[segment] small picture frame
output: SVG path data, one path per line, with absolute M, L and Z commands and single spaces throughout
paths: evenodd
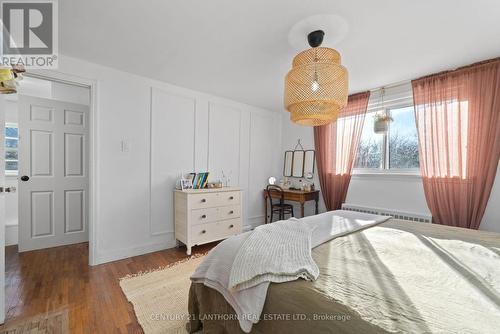
M 192 179 L 185 179 L 183 177 L 180 181 L 181 190 L 193 189 L 193 186 Z

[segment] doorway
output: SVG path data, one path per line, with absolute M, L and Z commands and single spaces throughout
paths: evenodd
M 89 114 L 83 121 L 88 122 L 86 155 L 87 154 L 86 170 L 88 193 L 84 200 L 88 199 L 83 210 L 71 210 L 73 217 L 68 216 L 72 222 L 66 232 L 78 232 L 81 228 L 80 222 L 86 222 L 86 240 L 88 240 L 88 246 L 84 244 L 69 246 L 80 248 L 88 252 L 88 264 L 93 265 L 97 264 L 95 247 L 96 231 L 94 224 L 95 218 L 95 184 L 97 177 L 95 165 L 96 139 L 97 122 L 94 114 L 97 105 L 96 98 L 97 81 L 53 71 L 37 70 L 26 74 L 18 90 L 18 94 L 0 96 L 0 188 L 5 191 L 0 191 L 0 228 L 7 233 L 0 233 L 0 323 L 4 321 L 5 311 L 5 268 L 4 264 L 5 256 L 4 240 L 15 245 L 19 240 L 19 212 L 18 203 L 19 187 L 20 169 L 23 163 L 23 158 L 19 154 L 23 138 L 18 138 L 23 129 L 19 127 L 18 109 L 17 104 L 20 95 L 37 98 L 67 102 L 86 106 Z M 66 196 L 68 205 L 81 209 L 78 203 L 82 203 L 82 192 L 76 191 Z M 4 134 L 9 131 L 9 143 L 10 147 L 7 162 L 5 149 L 7 145 Z M 75 114 L 67 115 L 66 122 L 75 122 L 79 118 Z M 72 164 L 66 170 L 73 170 L 68 174 L 76 174 L 74 160 L 69 159 Z M 15 250 L 16 254 L 22 255 L 27 253 L 17 253 L 17 246 L 12 246 L 9 251 Z M 75 139 L 83 133 L 67 131 L 71 133 L 78 135 L 67 140 Z M 64 248 L 51 248 L 46 251 L 57 252 Z M 83 142 L 81 139 L 72 142 L 73 146 Z M 81 219 L 75 217 L 82 217 L 83 213 L 87 216 Z M 8 226 L 4 227 L 6 218 Z
M 6 210 L 6 245 L 17 245 L 20 252 L 89 241 L 89 140 L 91 91 L 89 86 L 69 83 L 49 78 L 28 75 L 21 83 L 17 93 L 5 97 L 6 111 L 5 118 L 5 152 L 6 186 L 9 191 L 5 194 Z

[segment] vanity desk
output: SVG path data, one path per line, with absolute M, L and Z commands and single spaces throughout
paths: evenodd
M 282 195 L 283 202 L 288 201 L 300 203 L 300 211 L 301 217 L 304 217 L 304 206 L 307 201 L 315 201 L 315 214 L 318 214 L 319 194 L 320 190 L 310 190 L 290 189 L 290 183 L 286 178 L 303 179 L 306 181 L 306 187 L 302 187 L 302 181 L 299 181 L 302 189 L 311 189 L 312 182 L 314 178 L 315 162 L 315 151 L 311 149 L 307 150 L 304 149 L 299 138 L 294 149 L 285 151 L 284 158 L 283 175 L 285 179 L 280 181 L 280 186 L 276 186 L 280 191 L 268 191 L 264 189 L 263 193 L 265 208 L 265 217 L 266 223 L 272 216 L 273 209 L 268 210 L 268 202 L 272 202 L 272 198 L 280 200 Z M 269 177 L 269 183 L 272 187 L 276 185 L 276 177 Z M 271 210 L 271 217 L 267 216 Z M 275 206 L 273 202 L 272 206 Z M 271 199 L 268 198 L 270 195 Z
M 285 201 L 289 201 L 296 202 L 300 203 L 301 211 L 301 217 L 304 217 L 304 204 L 308 201 L 315 201 L 315 214 L 318 214 L 319 190 L 308 191 L 283 189 L 284 199 Z M 268 197 L 267 192 L 264 188 L 263 194 L 264 194 L 265 213 L 266 223 L 269 218 L 268 215 Z M 275 197 L 272 192 L 271 195 L 274 199 Z M 279 198 L 279 194 L 276 194 L 277 198 Z

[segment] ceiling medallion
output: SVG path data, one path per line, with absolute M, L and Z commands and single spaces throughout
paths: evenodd
M 290 112 L 290 120 L 297 124 L 307 126 L 316 126 L 328 124 L 336 120 L 341 109 L 346 106 L 348 95 L 348 73 L 346 68 L 341 65 L 341 56 L 336 50 L 320 46 L 323 40 L 324 34 L 323 30 L 317 30 L 308 34 L 308 41 L 311 48 L 301 52 L 294 57 L 291 69 L 286 76 L 285 81 L 284 103 L 286 110 Z

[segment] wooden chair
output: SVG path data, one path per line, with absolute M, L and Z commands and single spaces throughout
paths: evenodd
M 268 185 L 266 189 L 271 211 L 270 214 L 270 219 L 269 223 L 271 223 L 273 220 L 274 213 L 278 213 L 279 220 L 284 220 L 285 214 L 289 214 L 294 217 L 293 205 L 284 203 L 284 195 L 283 190 L 281 187 L 274 185 Z M 273 199 L 272 195 L 273 193 L 276 198 L 276 194 L 279 194 L 279 203 L 273 203 Z M 266 224 L 267 222 L 267 216 L 266 218 Z

